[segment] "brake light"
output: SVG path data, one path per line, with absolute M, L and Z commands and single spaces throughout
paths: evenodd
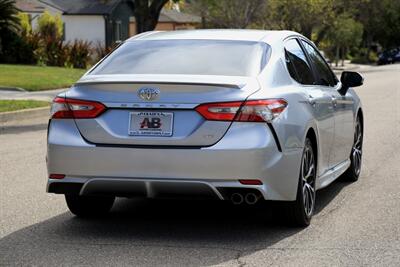
M 271 122 L 275 118 L 281 114 L 286 108 L 288 104 L 285 99 L 267 99 L 263 100 L 252 100 L 240 102 L 233 102 L 211 103 L 203 104 L 196 107 L 196 111 L 200 113 L 206 120 L 229 121 L 254 122 Z
M 82 100 L 64 98 L 56 97 L 53 101 L 51 109 L 51 118 L 62 119 L 72 118 L 79 119 L 94 118 L 98 116 L 107 109 L 103 104 L 98 102 Z
M 49 174 L 49 178 L 52 179 L 61 179 L 65 178 L 65 174 Z

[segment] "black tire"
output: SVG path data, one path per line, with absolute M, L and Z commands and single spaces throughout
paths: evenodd
M 305 146 L 303 152 L 300 170 L 298 186 L 297 192 L 297 196 L 295 201 L 286 203 L 285 207 L 286 219 L 289 224 L 293 226 L 302 227 L 306 227 L 310 224 L 314 211 L 315 207 L 315 203 L 316 165 L 316 157 L 314 156 L 314 152 L 311 141 L 308 137 L 305 142 Z
M 96 217 L 106 215 L 111 209 L 115 200 L 115 197 L 97 197 L 89 196 L 69 195 L 65 195 L 66 202 L 69 209 L 72 213 L 79 217 Z
M 341 177 L 342 182 L 343 181 L 350 182 L 356 182 L 359 178 L 361 172 L 362 162 L 362 156 L 363 134 L 363 129 L 362 122 L 360 116 L 357 116 L 356 124 L 355 127 L 354 140 L 350 156 L 351 163 L 349 167 L 346 171 Z

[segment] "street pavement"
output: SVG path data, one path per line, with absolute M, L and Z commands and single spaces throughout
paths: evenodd
M 104 266 L 195 266 L 203 265 L 244 266 L 400 266 L 400 94 L 400 64 L 375 68 L 364 73 L 365 85 L 356 89 L 364 104 L 365 130 L 363 168 L 362 175 L 357 183 L 334 182 L 331 186 L 318 192 L 316 214 L 310 227 L 305 229 L 291 228 L 274 219 L 276 214 L 264 206 L 247 208 L 233 206 L 217 202 L 141 200 L 119 199 L 108 218 L 87 220 L 79 219 L 68 212 L 62 195 L 45 194 L 46 176 L 45 163 L 47 118 L 38 118 L 32 121 L 9 122 L 0 126 L 0 266 L 22 266 L 26 265 L 49 266 L 65 265 Z

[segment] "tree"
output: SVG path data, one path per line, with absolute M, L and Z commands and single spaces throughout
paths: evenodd
M 342 65 L 344 65 L 344 57 L 349 49 L 353 47 L 358 47 L 362 40 L 363 32 L 363 25 L 359 22 L 355 21 L 349 14 L 343 13 L 337 17 L 332 26 L 327 34 L 327 37 L 335 50 L 335 62 L 337 67 L 339 58 L 340 56 L 342 60 Z
M 136 25 L 136 33 L 142 33 L 142 32 L 154 30 L 157 24 L 159 19 L 160 13 L 165 4 L 171 1 L 178 2 L 177 0 L 132 0 L 134 4 L 135 15 Z
M 261 15 L 262 7 L 266 1 L 262 0 L 249 0 L 245 1 L 239 0 L 218 0 L 220 1 L 215 1 L 213 7 L 210 11 L 210 23 L 213 27 L 222 28 L 240 28 L 238 29 L 247 28 L 251 23 L 255 22 L 259 15 Z
M 359 3 L 355 3 L 358 11 L 356 15 L 360 22 L 364 25 L 365 31 L 364 39 L 365 43 L 365 46 L 370 47 L 373 43 L 377 42 L 387 48 L 400 45 L 400 0 L 382 0 L 378 1 L 374 0 L 364 0 Z
M 19 25 L 18 12 L 19 11 L 16 7 L 15 4 L 15 0 L 0 0 L 0 31 L 9 30 L 17 30 Z
M 11 35 L 13 40 L 18 36 L 14 33 L 18 31 L 19 25 L 18 10 L 15 5 L 15 0 L 0 0 L 0 58 L 3 58 L 3 53 L 4 53 L 3 49 L 6 45 L 7 38 L 11 38 Z
M 268 26 L 276 29 L 293 30 L 301 33 L 308 38 L 311 39 L 313 31 L 316 29 L 329 24 L 333 16 L 333 8 L 334 0 L 271 0 L 266 8 L 270 10 L 266 11 L 271 14 L 268 16 L 267 21 L 270 25 Z
M 251 24 L 255 23 L 262 14 L 263 8 L 267 1 L 265 0 L 245 0 L 247 1 L 239 0 L 196 0 L 190 2 L 189 10 L 194 13 L 199 14 L 202 18 L 203 28 L 209 27 L 216 28 L 238 28 L 240 29 L 249 27 Z

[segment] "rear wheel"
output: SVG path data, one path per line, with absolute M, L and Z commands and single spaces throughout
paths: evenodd
M 69 195 L 65 195 L 66 202 L 69 209 L 72 213 L 79 217 L 94 217 L 104 215 L 108 213 L 112 207 L 115 199 L 115 197 L 97 197 L 89 196 Z
M 362 154 L 363 136 L 363 132 L 361 120 L 361 119 L 359 115 L 357 118 L 354 135 L 354 141 L 351 152 L 350 159 L 351 160 L 351 164 L 344 174 L 342 176 L 342 180 L 353 182 L 357 181 L 359 177 L 361 172 L 362 160 Z
M 302 158 L 299 179 L 296 201 L 287 203 L 286 210 L 287 218 L 290 224 L 297 226 L 305 227 L 309 225 L 314 212 L 315 206 L 315 198 L 316 192 L 315 188 L 316 182 L 316 163 L 313 149 L 311 141 L 308 137 L 305 143 Z

